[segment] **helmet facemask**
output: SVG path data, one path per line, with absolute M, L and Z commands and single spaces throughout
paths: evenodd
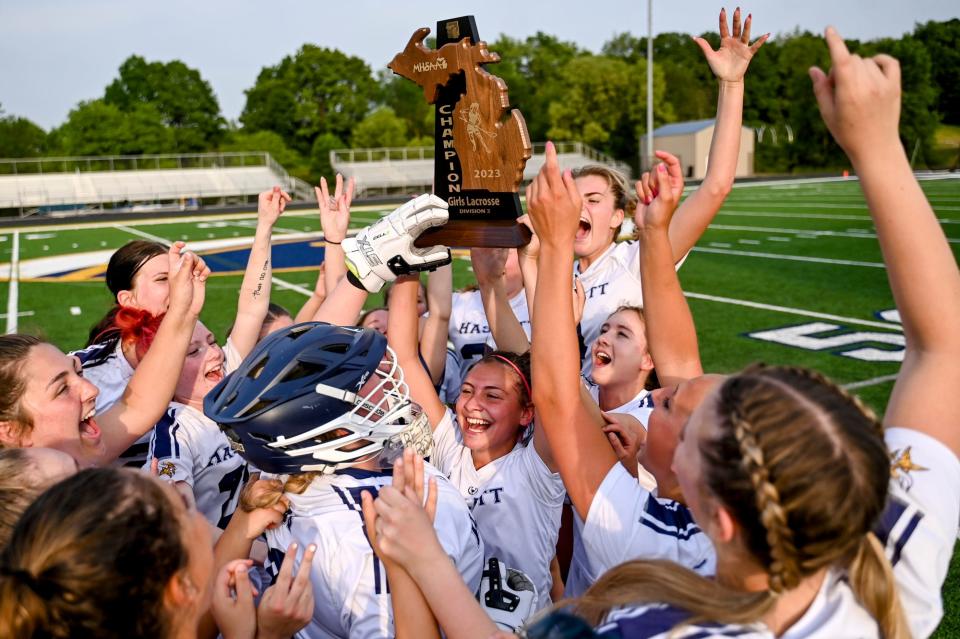
M 312 464 L 305 458 L 301 467 L 303 472 L 331 473 L 340 468 L 352 466 L 378 458 L 382 467 L 392 466 L 394 460 L 401 456 L 404 447 L 413 446 L 421 456 L 429 455 L 432 450 L 432 431 L 426 416 L 410 398 L 408 386 L 393 350 L 388 346 L 379 366 L 359 381 L 356 393 L 319 383 L 314 391 L 318 394 L 350 404 L 353 408 L 337 418 L 292 437 L 280 437 L 268 446 L 282 449 L 293 458 L 308 456 L 318 458 L 318 463 Z

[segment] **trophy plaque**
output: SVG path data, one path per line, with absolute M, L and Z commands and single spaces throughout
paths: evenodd
M 515 247 L 525 245 L 531 237 L 528 229 L 515 221 L 522 212 L 518 192 L 526 162 L 533 153 L 524 118 L 518 110 L 509 108 L 507 88 L 503 80 L 487 72 L 482 65 L 500 61 L 499 56 L 489 51 L 485 42 L 479 40 L 474 16 L 465 16 L 437 22 L 437 49 L 429 49 L 422 43 L 431 30 L 422 27 L 414 33 L 403 51 L 395 56 L 388 66 L 393 72 L 418 84 L 423 90 L 426 101 L 436 107 L 434 193 L 448 203 L 450 220 L 445 226 L 424 232 L 416 242 L 417 247 L 438 244 L 466 247 Z

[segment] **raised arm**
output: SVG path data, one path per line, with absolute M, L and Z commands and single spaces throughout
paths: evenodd
M 653 172 L 653 179 L 660 183 L 638 182 L 636 188 L 639 201 L 636 217 L 638 238 L 642 248 L 639 252 L 640 270 L 644 292 L 644 314 L 648 346 L 661 386 L 668 387 L 703 374 L 693 318 L 681 288 L 668 235 L 676 204 L 676 191 L 667 187 L 668 168 L 660 163 Z M 653 186 L 657 186 L 657 196 L 653 195 Z
M 960 332 L 960 271 L 936 217 L 914 177 L 898 134 L 900 111 L 900 63 L 885 54 L 866 59 L 850 54 L 840 36 L 832 27 L 825 32 L 833 64 L 828 75 L 816 67 L 809 70 L 823 119 L 839 145 L 845 150 L 858 174 L 877 232 L 893 296 L 900 314 L 906 340 L 906 353 L 883 419 L 886 426 L 913 428 L 936 438 L 960 456 L 960 393 Z
M 362 505 L 367 529 L 375 531 L 373 542 L 377 554 L 391 563 L 385 563 L 389 575 L 398 639 L 402 632 L 411 632 L 405 636 L 422 637 L 436 636 L 436 619 L 449 639 L 489 639 L 498 628 L 484 611 L 440 543 L 431 521 L 436 511 L 437 491 L 436 480 L 431 479 L 425 505 L 422 490 L 423 470 L 413 475 L 420 479 L 421 489 L 411 489 L 410 482 L 398 487 L 397 477 L 404 474 L 412 457 L 406 450 L 400 474 L 394 469 L 394 485 L 382 488 L 375 502 L 366 491 L 362 496 Z M 393 576 L 402 572 L 399 595 L 394 589 Z M 425 611 L 422 602 L 430 607 Z M 401 608 L 401 597 L 406 605 Z
M 256 344 L 269 306 L 272 282 L 271 245 L 273 227 L 291 197 L 276 185 L 272 190 L 260 193 L 258 200 L 258 217 L 254 240 L 250 253 L 239 293 L 236 319 L 230 338 L 239 356 L 243 358 L 250 353 Z
M 346 238 L 350 220 L 350 209 L 354 193 L 355 181 L 353 177 L 348 179 L 345 186 L 342 175 L 337 173 L 334 196 L 330 197 L 325 178 L 321 177 L 320 187 L 316 189 L 325 244 L 325 261 L 327 265 L 325 272 L 325 285 L 327 291 L 333 290 L 337 284 L 346 274 L 342 241 Z
M 506 290 L 506 266 L 509 248 L 472 248 L 471 253 L 471 261 L 478 284 L 484 309 L 491 333 L 498 349 L 520 354 L 529 350 L 529 341 L 509 302 Z
M 189 252 L 181 252 L 185 243 L 175 242 L 168 253 L 170 286 L 169 305 L 151 347 L 140 362 L 120 399 L 99 418 L 104 449 L 102 463 L 111 462 L 157 423 L 166 410 L 175 390 L 199 313 L 203 305 L 206 281 L 209 271 L 202 259 Z
M 580 196 L 570 172 L 560 173 L 555 146 L 548 142 L 545 165 L 526 191 L 529 214 L 540 241 L 540 249 L 536 296 L 532 320 L 532 384 L 534 403 L 557 467 L 580 518 L 586 519 L 593 498 L 603 480 L 617 460 L 601 429 L 604 423 L 598 411 L 589 413 L 581 399 L 580 361 L 573 310 L 573 294 L 570 275 L 573 269 L 573 245 L 581 208 Z
M 418 342 L 419 323 L 417 312 L 417 297 L 419 286 L 419 279 L 416 275 L 397 278 L 389 297 L 387 337 L 389 343 L 395 353 L 409 387 L 411 396 L 422 408 L 427 416 L 433 429 L 438 427 L 447 410 L 440 400 L 429 375 L 421 363 Z
M 336 286 L 326 297 L 311 319 L 315 321 L 321 321 L 340 326 L 350 326 L 355 324 L 368 296 L 367 290 L 357 286 L 344 277 L 340 279 Z
M 318 269 L 317 278 L 313 292 L 306 302 L 302 305 L 294 320 L 295 323 L 300 323 L 312 320 L 327 297 L 327 291 L 325 278 L 326 270 L 325 262 L 322 262 Z
M 669 230 L 669 237 L 675 262 L 681 259 L 695 245 L 717 213 L 733 186 L 740 145 L 744 91 L 744 77 L 752 57 L 768 38 L 769 34 L 763 35 L 750 45 L 752 16 L 748 15 L 741 27 L 741 13 L 738 7 L 733 14 L 732 29 L 728 28 L 726 11 L 721 9 L 719 20 L 721 42 L 719 50 L 713 51 L 709 43 L 702 38 L 695 38 L 719 84 L 716 121 L 708 157 L 707 172 L 699 188 L 684 201 L 675 215 Z M 677 163 L 675 177 L 683 176 Z
M 429 314 L 425 321 L 420 342 L 421 354 L 429 370 L 432 382 L 436 385 L 442 381 L 446 362 L 447 344 L 452 306 L 453 274 L 452 265 L 446 265 L 428 274 L 426 291 Z

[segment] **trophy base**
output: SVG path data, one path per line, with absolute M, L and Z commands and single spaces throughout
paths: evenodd
M 527 227 L 515 221 L 507 220 L 473 221 L 461 220 L 452 220 L 443 226 L 425 231 L 413 244 L 421 248 L 441 244 L 450 247 L 490 247 L 513 248 L 524 246 L 530 241 L 532 234 Z

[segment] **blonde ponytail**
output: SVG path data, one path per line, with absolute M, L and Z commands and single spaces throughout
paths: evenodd
M 877 621 L 885 639 L 909 639 L 911 635 L 904 612 L 901 606 L 891 565 L 886 556 L 883 546 L 873 532 L 869 532 L 865 535 L 849 568 L 850 585 L 861 604 Z

